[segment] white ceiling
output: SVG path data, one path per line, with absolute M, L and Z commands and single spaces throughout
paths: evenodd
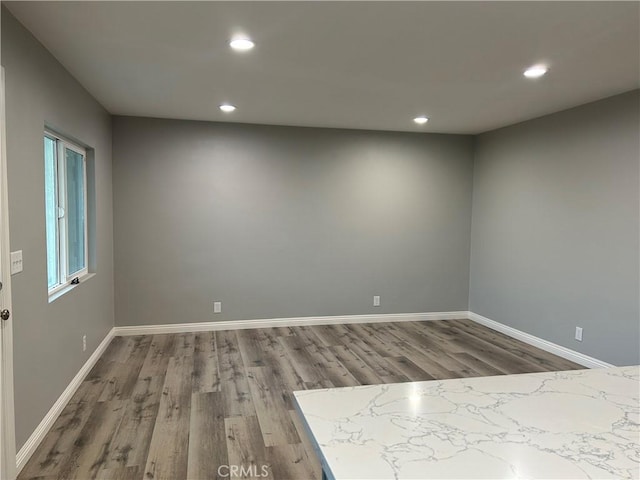
M 640 2 L 125 2 L 7 2 L 8 8 L 112 114 L 269 124 L 456 133 L 478 133 L 640 87 Z M 230 50 L 227 41 L 234 33 L 248 33 L 258 44 L 252 51 L 240 54 Z M 550 66 L 549 74 L 538 80 L 525 79 L 521 72 L 528 66 L 542 61 Z M 237 112 L 223 115 L 216 106 L 224 101 L 238 106 Z M 432 119 L 424 126 L 415 125 L 411 118 L 424 113 Z

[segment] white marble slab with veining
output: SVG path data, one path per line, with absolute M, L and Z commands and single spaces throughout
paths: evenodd
M 302 391 L 294 392 L 299 410 L 313 438 L 328 478 L 338 480 L 462 478 L 542 478 L 567 479 L 590 478 L 640 478 L 640 366 L 499 376 Z

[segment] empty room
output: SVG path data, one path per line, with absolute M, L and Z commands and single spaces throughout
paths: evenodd
M 0 479 L 4 480 L 186 480 L 235 479 L 303 480 L 478 479 L 640 479 L 640 1 L 502 2 L 355 2 L 3 1 L 1 6 L 0 169 Z

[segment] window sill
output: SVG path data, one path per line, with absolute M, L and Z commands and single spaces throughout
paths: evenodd
M 95 273 L 88 273 L 78 278 L 80 283 L 74 284 L 69 284 L 52 293 L 50 293 L 48 299 L 49 303 L 51 303 L 59 298 L 65 294 L 71 291 L 85 282 L 96 275 Z

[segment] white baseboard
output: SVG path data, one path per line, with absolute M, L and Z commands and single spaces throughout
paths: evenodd
M 468 318 L 468 311 L 453 311 L 451 312 L 413 313 L 391 314 L 380 314 L 333 316 L 283 318 L 240 320 L 212 322 L 206 322 L 175 324 L 127 326 L 115 327 L 115 335 L 120 336 L 179 333 L 206 331 L 233 330 L 246 329 L 319 325 L 342 324 L 395 322 L 420 321 L 462 319 Z
M 521 331 L 472 312 L 468 312 L 468 318 L 475 322 L 531 345 L 589 368 L 604 368 L 613 367 L 613 365 L 581 353 Z
M 306 317 L 259 319 L 158 325 L 123 326 L 114 328 L 115 335 L 122 336 L 198 332 L 203 331 L 238 330 L 245 329 L 319 325 L 369 323 L 421 321 L 442 320 L 469 319 L 531 345 L 582 365 L 591 368 L 607 368 L 613 365 L 516 329 L 469 311 L 451 311 L 446 312 L 382 314 Z
M 19 473 L 33 454 L 60 414 L 89 372 L 104 352 L 115 335 L 113 327 L 88 359 L 57 400 L 25 443 L 20 449 L 16 456 L 17 473 Z

